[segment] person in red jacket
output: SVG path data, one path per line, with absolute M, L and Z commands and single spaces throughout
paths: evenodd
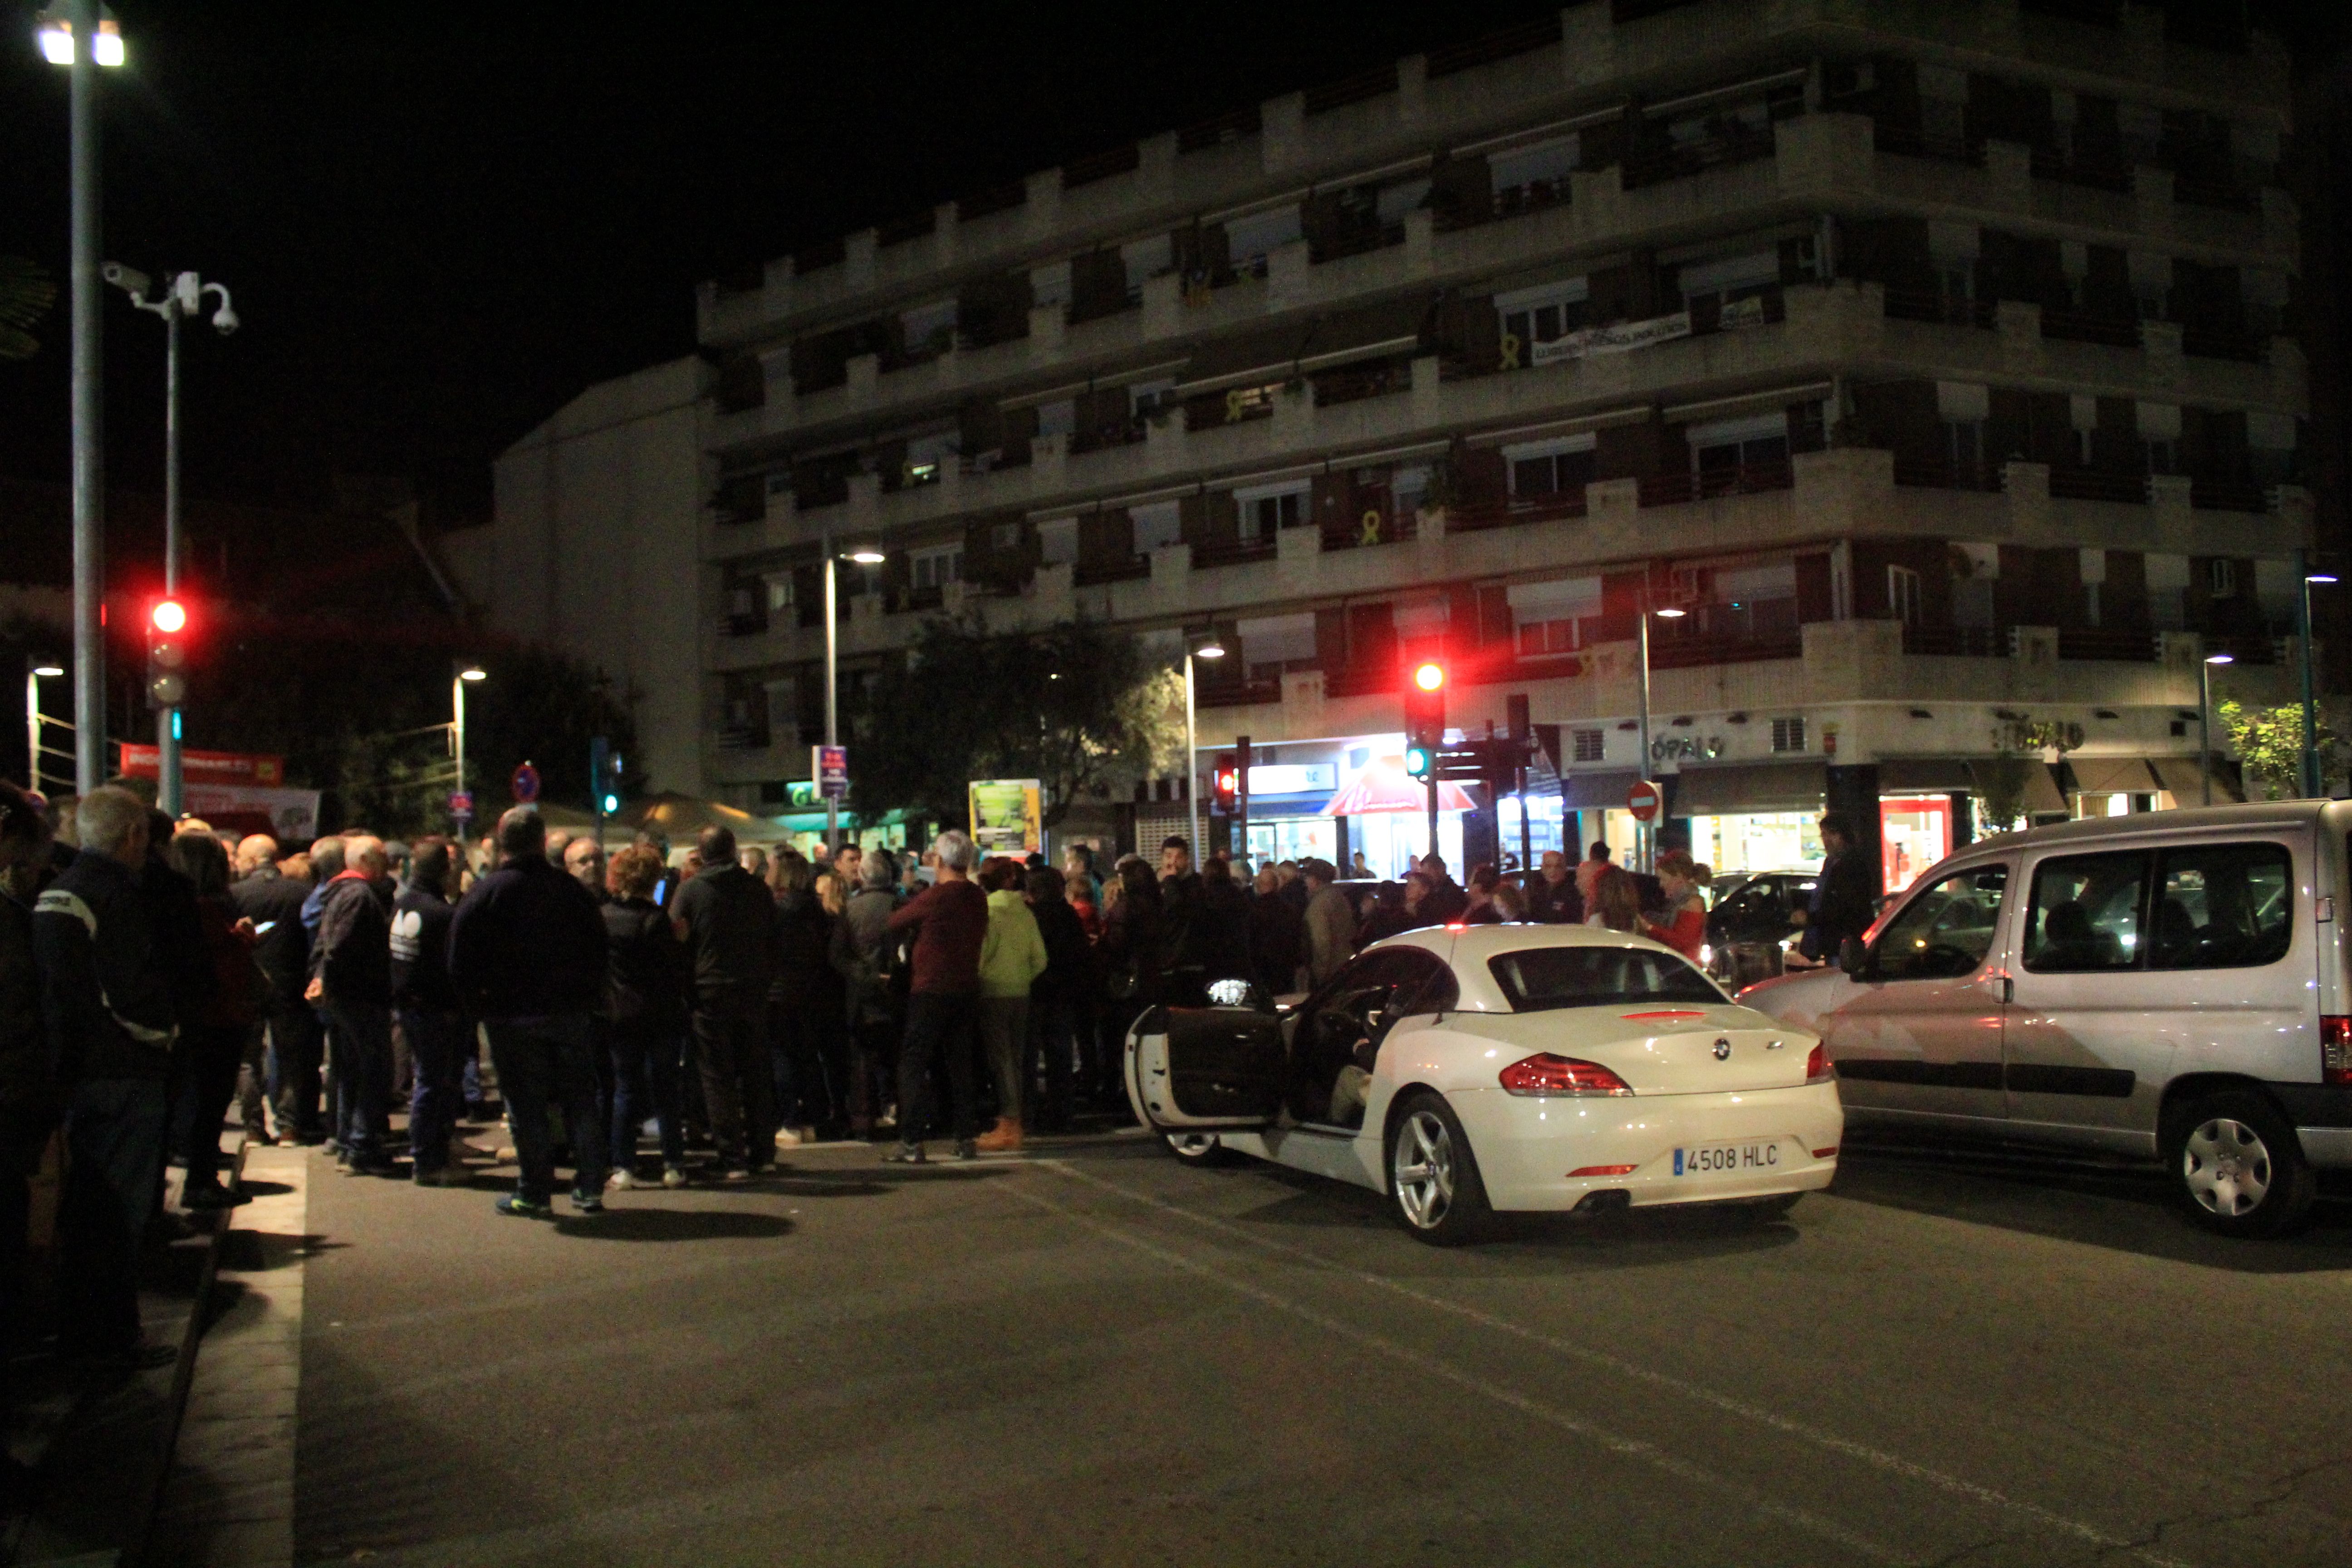
M 1660 883 L 1668 919 L 1663 923 L 1643 918 L 1643 933 L 1676 950 L 1696 963 L 1706 939 L 1706 906 L 1699 890 L 1699 871 L 1687 850 L 1676 848 L 1662 854 L 1655 862 L 1654 872 Z
M 980 961 L 988 924 L 988 898 L 970 878 L 977 854 L 971 839 L 961 831 L 949 830 L 933 843 L 938 881 L 889 917 L 885 929 L 895 936 L 912 935 L 911 982 L 906 1031 L 899 1060 L 899 1145 L 883 1157 L 890 1163 L 922 1163 L 927 1158 L 922 1140 L 932 1113 L 929 1103 L 932 1058 L 943 1055 L 950 1087 L 955 1153 L 958 1160 L 976 1158 L 974 1077 L 975 1023 L 981 989 Z

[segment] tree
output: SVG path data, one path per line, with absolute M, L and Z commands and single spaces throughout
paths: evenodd
M 967 782 L 982 778 L 1038 778 L 1042 786 L 1045 826 L 1058 824 L 1081 800 L 1110 798 L 1131 781 L 1162 772 L 1181 755 L 1182 693 L 1181 676 L 1147 659 L 1134 639 L 1088 622 L 1070 623 L 1038 633 L 992 635 L 976 612 L 961 619 L 928 622 L 903 659 L 891 661 L 867 686 L 851 724 L 856 794 L 864 810 L 912 807 L 941 820 L 961 821 L 967 813 Z
M 0 255 L 0 360 L 29 359 L 39 348 L 29 330 L 54 306 L 57 291 L 54 280 L 37 262 L 16 255 Z
M 2029 759 L 2013 751 L 2005 748 L 1988 762 L 1974 765 L 1981 793 L 1980 825 L 1992 832 L 2008 832 L 2020 826 L 2024 817 Z
M 2240 759 L 2249 786 L 2259 786 L 2263 799 L 2298 798 L 2302 794 L 2301 758 L 2304 739 L 2302 709 L 2299 702 L 2267 708 L 2247 708 L 2227 698 L 2219 703 L 2216 711 L 2222 731 Z M 2336 773 L 2342 742 L 2320 714 L 2316 727 L 2316 744 L 2320 758 L 2323 783 Z

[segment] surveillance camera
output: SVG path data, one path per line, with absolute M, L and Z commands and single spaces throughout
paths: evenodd
M 100 272 L 105 281 L 121 289 L 134 297 L 143 297 L 151 284 L 151 279 L 143 273 L 117 262 L 103 263 Z
M 239 319 L 230 307 L 223 305 L 212 318 L 212 324 L 221 335 L 226 336 L 236 331 L 240 324 Z

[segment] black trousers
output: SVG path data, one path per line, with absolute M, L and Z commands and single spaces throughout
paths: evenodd
M 739 1169 L 761 1167 L 773 1163 L 776 1121 L 764 992 L 750 990 L 700 994 L 694 1000 L 691 1023 L 710 1133 L 721 1166 Z
M 919 1142 L 928 1132 L 934 1116 L 930 1089 L 934 1059 L 944 1065 L 950 1090 L 952 1136 L 960 1141 L 973 1138 L 976 1129 L 974 1073 L 978 994 L 915 994 L 909 997 L 906 1035 L 900 1053 L 898 1131 L 902 1142 Z

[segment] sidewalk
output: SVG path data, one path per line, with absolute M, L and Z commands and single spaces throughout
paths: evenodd
M 180 1347 L 176 1363 L 150 1372 L 94 1379 L 46 1358 L 24 1367 L 26 1404 L 8 1421 L 8 1451 L 35 1472 L 38 1492 L 31 1515 L 0 1523 L 0 1561 L 18 1568 L 102 1568 L 134 1563 L 169 1463 L 175 1426 L 194 1370 L 201 1316 L 224 1237 L 238 1221 L 238 1210 L 180 1215 L 177 1206 L 182 1172 L 167 1172 L 165 1209 L 185 1224 L 189 1235 L 143 1255 L 141 1315 L 146 1338 Z M 244 1154 L 241 1132 L 225 1140 L 231 1182 L 239 1182 Z

